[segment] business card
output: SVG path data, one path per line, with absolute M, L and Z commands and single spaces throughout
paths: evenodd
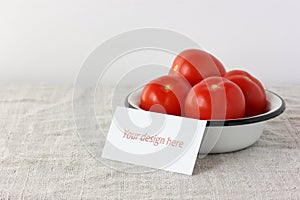
M 151 112 L 123 107 L 117 107 L 114 114 L 102 153 L 102 158 L 143 166 L 174 172 L 190 175 L 192 175 L 195 163 L 203 137 L 207 121 Z

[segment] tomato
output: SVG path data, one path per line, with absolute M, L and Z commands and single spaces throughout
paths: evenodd
M 201 81 L 205 78 L 212 76 L 221 76 L 225 74 L 226 73 L 225 69 L 220 61 L 212 55 L 204 51 L 196 49 L 189 49 L 180 53 L 175 59 L 169 72 L 169 75 L 176 75 L 184 77 L 193 86 Z
M 143 89 L 140 100 L 140 107 L 144 110 L 163 113 L 180 116 L 184 114 L 183 110 L 185 97 L 191 88 L 188 82 L 184 79 L 180 77 L 172 76 L 163 76 L 154 80 L 153 80 L 146 85 Z
M 254 77 L 249 73 L 245 71 L 241 70 L 232 70 L 228 72 L 223 75 L 223 77 L 226 77 L 224 78 L 229 77 L 235 75 L 241 75 L 249 77 L 252 81 L 254 81 L 263 91 L 264 89 L 264 87 L 260 81 Z
M 255 78 L 248 73 L 244 71 L 238 70 L 233 70 L 235 71 L 231 71 L 224 75 L 224 77 L 233 82 L 237 84 L 241 89 L 242 90 L 245 97 L 246 107 L 246 111 L 245 116 L 248 117 L 260 114 L 265 112 L 266 104 L 266 94 L 264 89 L 261 83 Z
M 242 90 L 234 83 L 224 78 L 220 77 L 209 77 L 194 86 L 189 92 L 185 100 L 185 116 L 187 117 L 206 120 L 216 120 L 233 119 L 240 118 L 244 117 L 245 111 L 245 99 Z

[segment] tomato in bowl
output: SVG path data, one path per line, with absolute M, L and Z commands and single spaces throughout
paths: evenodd
M 222 153 L 235 151 L 243 149 L 248 147 L 255 143 L 259 138 L 263 132 L 264 126 L 267 121 L 278 116 L 285 111 L 285 102 L 280 96 L 273 92 L 266 90 L 266 97 L 267 103 L 266 107 L 265 112 L 254 116 L 234 119 L 222 120 L 208 120 L 206 126 L 205 135 L 199 152 L 202 154 L 213 153 Z M 141 86 L 134 90 L 129 94 L 125 100 L 125 106 L 129 108 L 138 109 L 142 109 L 140 106 L 140 99 L 144 86 Z

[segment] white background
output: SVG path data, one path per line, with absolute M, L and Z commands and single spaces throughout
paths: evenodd
M 108 1 L 95 0 L 91 1 L 63 0 L 29 0 L 25 1 L 5 0 L 0 2 L 0 83 L 60 83 L 69 84 L 73 82 L 82 64 L 92 50 L 104 41 L 115 35 L 125 31 L 145 27 L 154 27 L 170 29 L 188 36 L 219 57 L 228 69 L 241 68 L 250 71 L 267 85 L 291 84 L 300 83 L 299 75 L 300 61 L 299 47 L 300 43 L 300 1 L 294 0 L 267 0 L 263 1 L 257 0 L 247 1 L 235 0 L 219 1 L 221 0 L 202 1 L 155 0 L 148 1 L 136 0 L 116 0 Z

